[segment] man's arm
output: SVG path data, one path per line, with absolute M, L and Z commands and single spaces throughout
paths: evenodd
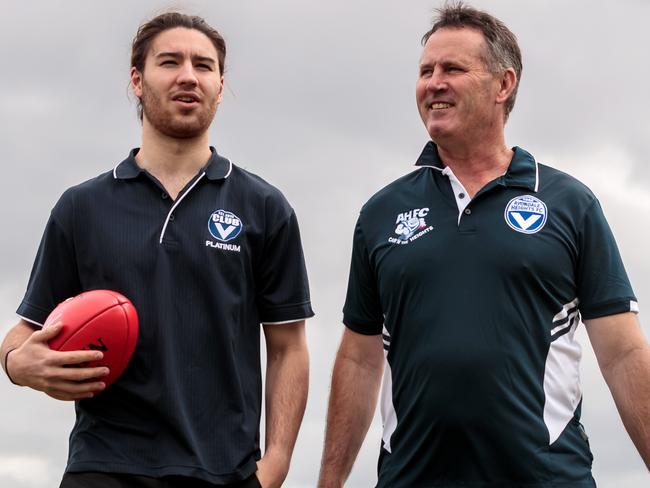
M 632 313 L 623 313 L 585 321 L 586 328 L 603 376 L 610 390 L 624 425 L 627 431 L 646 465 L 650 470 L 650 347 L 644 337 L 636 316 Z
M 257 476 L 263 488 L 273 488 L 280 487 L 287 475 L 291 457 L 306 405 L 309 377 L 309 360 L 305 332 L 305 321 L 287 324 L 264 325 L 267 354 L 265 409 L 266 417 L 265 452 L 258 464 Z
M 352 331 L 346 327 L 337 355 L 333 371 L 324 448 L 319 484 L 319 488 L 337 488 L 342 487 L 350 472 L 374 415 L 383 369 L 383 344 L 381 335 L 363 335 Z
M 62 330 L 59 324 L 43 330 L 35 328 L 22 318 L 7 334 L 0 348 L 3 369 L 15 384 L 32 388 L 60 400 L 75 400 L 92 397 L 96 393 L 104 389 L 106 385 L 98 379 L 108 374 L 108 367 L 69 367 L 68 366 L 101 359 L 104 355 L 99 351 L 82 351 L 62 352 L 51 350 L 48 345 L 48 341 L 56 336 Z

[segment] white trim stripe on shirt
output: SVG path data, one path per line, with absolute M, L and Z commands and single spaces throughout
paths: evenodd
M 43 328 L 43 324 L 39 323 L 35 321 L 25 317 L 18 314 L 17 314 L 21 319 L 25 320 L 25 321 L 38 326 Z
M 177 199 L 167 215 L 165 222 L 162 229 L 159 241 L 161 245 L 167 227 L 171 216 L 173 212 L 180 203 L 191 191 L 197 184 L 205 175 L 205 170 L 194 182 L 181 196 L 181 197 Z

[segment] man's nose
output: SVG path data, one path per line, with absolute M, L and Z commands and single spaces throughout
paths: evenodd
M 432 91 L 441 91 L 446 89 L 448 85 L 447 84 L 447 80 L 445 75 L 440 70 L 436 69 L 431 74 L 427 81 L 426 88 Z
M 178 83 L 185 85 L 196 85 L 198 82 L 196 75 L 195 69 L 193 65 L 190 61 L 188 61 L 181 64 L 181 68 L 178 77 Z

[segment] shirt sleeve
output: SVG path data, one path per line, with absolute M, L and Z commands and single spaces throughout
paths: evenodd
M 292 210 L 288 217 L 269 237 L 265 244 L 260 266 L 258 292 L 258 303 L 261 322 L 267 324 L 276 324 L 297 321 L 312 317 L 314 313 L 311 306 L 308 280 L 298 224 L 295 214 Z
M 579 302 L 579 306 L 583 319 L 591 319 L 630 311 L 638 313 L 638 305 L 626 272 L 612 232 L 606 220 L 599 202 L 595 199 L 586 212 L 579 232 L 579 254 L 577 287 Z
M 36 325 L 42 325 L 50 313 L 60 302 L 81 292 L 81 286 L 79 280 L 72 242 L 71 228 L 68 224 L 71 220 L 71 205 L 62 197 L 52 211 L 43 234 L 32 269 L 25 295 L 17 310 L 17 314 L 24 319 Z
M 382 333 L 384 318 L 375 273 L 372 267 L 367 246 L 363 232 L 360 217 L 356 225 L 354 233 L 352 256 L 346 299 L 343 311 L 343 322 L 347 327 L 355 332 L 367 335 L 378 335 Z

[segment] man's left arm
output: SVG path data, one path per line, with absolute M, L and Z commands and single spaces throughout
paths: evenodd
M 266 430 L 265 435 L 265 452 L 258 464 L 257 476 L 263 488 L 275 488 L 281 486 L 288 473 L 291 457 L 305 409 L 308 391 L 309 371 L 309 362 L 304 320 L 287 324 L 276 324 L 264 325 L 267 355 L 265 407 Z
M 650 348 L 643 334 L 635 314 L 630 312 L 585 320 L 585 325 L 602 373 L 612 395 L 624 425 L 627 431 L 646 465 L 650 470 Z

